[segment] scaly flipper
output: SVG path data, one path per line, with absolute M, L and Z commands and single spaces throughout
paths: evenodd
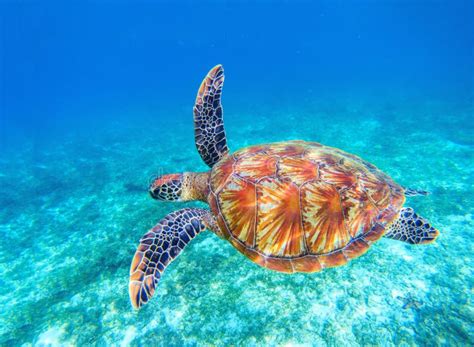
M 405 196 L 409 197 L 414 196 L 425 196 L 431 194 L 427 191 L 417 189 L 407 188 L 409 187 L 404 187 L 404 190 Z
M 223 156 L 229 151 L 227 144 L 223 120 L 223 111 L 221 103 L 221 96 L 224 80 L 224 71 L 222 65 L 218 65 L 211 69 L 200 85 L 196 99 L 194 109 L 195 144 L 201 157 L 210 168 Z
M 439 236 L 439 231 L 432 227 L 427 220 L 415 213 L 413 209 L 409 207 L 406 207 L 401 209 L 399 216 L 388 228 L 384 237 L 406 242 L 412 244 L 424 244 L 433 242 Z
M 131 264 L 130 272 L 129 293 L 133 307 L 137 309 L 148 302 L 153 295 L 156 287 L 161 276 L 168 264 L 177 257 L 187 244 L 199 233 L 203 231 L 207 228 L 213 226 L 213 218 L 209 210 L 193 208 L 185 208 L 172 213 L 163 218 L 156 226 L 143 236 Z

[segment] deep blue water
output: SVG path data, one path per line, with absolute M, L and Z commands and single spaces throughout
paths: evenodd
M 472 257 L 474 197 L 474 3 L 470 1 L 443 1 L 189 2 L 70 2 L 5 1 L 0 3 L 0 297 L 0 345 L 47 344 L 220 345 L 358 345 L 474 345 L 472 294 Z M 388 240 L 380 241 L 364 256 L 343 267 L 315 274 L 286 276 L 257 267 L 212 233 L 203 234 L 169 267 L 152 302 L 137 314 L 130 306 L 127 292 L 129 265 L 139 238 L 164 215 L 183 206 L 204 206 L 198 203 L 158 203 L 147 196 L 148 179 L 157 172 L 206 171 L 194 147 L 191 110 L 199 83 L 210 68 L 223 63 L 226 73 L 223 101 L 228 141 L 232 150 L 259 143 L 295 139 L 321 142 L 357 154 L 383 170 L 401 184 L 432 191 L 432 195 L 410 199 L 409 203 L 440 229 L 441 235 L 434 245 L 415 247 Z

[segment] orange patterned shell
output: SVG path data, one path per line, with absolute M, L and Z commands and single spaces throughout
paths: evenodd
M 246 148 L 226 157 L 215 165 L 211 172 L 209 202 L 224 236 L 241 252 L 259 265 L 282 272 L 315 272 L 323 268 L 345 264 L 348 260 L 363 255 L 373 241 L 378 240 L 385 232 L 385 226 L 393 220 L 405 201 L 403 189 L 390 178 L 372 165 L 355 156 L 335 148 L 327 147 L 314 142 L 290 141 Z

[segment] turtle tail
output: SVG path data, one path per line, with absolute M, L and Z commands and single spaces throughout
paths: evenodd
M 404 187 L 404 190 L 405 196 L 409 197 L 414 196 L 426 196 L 430 194 L 430 192 L 423 190 L 410 188 L 408 187 Z

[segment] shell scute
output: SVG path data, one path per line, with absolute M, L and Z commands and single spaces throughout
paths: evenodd
M 351 170 L 347 168 L 341 167 L 336 163 L 332 165 L 322 165 L 320 168 L 320 176 L 321 180 L 325 182 L 333 185 L 339 190 L 348 189 L 356 185 L 358 181 L 358 173 Z
M 281 157 L 290 156 L 294 157 L 303 155 L 306 151 L 306 147 L 302 141 L 288 141 L 290 142 L 285 142 L 273 144 L 266 149 L 266 152 L 272 155 L 276 155 Z
M 305 185 L 302 189 L 302 200 L 304 204 L 302 211 L 304 228 L 306 240 L 309 249 L 312 254 L 320 254 L 329 252 L 342 247 L 349 242 L 350 236 L 345 227 L 344 215 L 339 192 L 334 186 L 323 182 L 312 182 Z
M 346 223 L 352 237 L 354 238 L 359 236 L 364 233 L 368 232 L 371 228 L 379 212 L 377 208 L 368 197 L 367 193 L 358 187 L 353 187 L 352 189 L 348 189 L 342 192 L 341 193 L 341 201 L 343 208 Z
M 370 246 L 368 243 L 361 238 L 359 238 L 354 240 L 346 247 L 343 250 L 344 255 L 348 258 L 351 259 L 358 257 L 366 253 Z
M 283 178 L 288 179 L 294 182 L 298 185 L 302 185 L 304 183 L 318 178 L 319 176 L 318 170 L 319 170 L 318 166 L 313 162 L 303 158 L 296 157 L 284 157 L 279 160 L 278 169 L 278 175 Z
M 277 168 L 277 162 L 278 158 L 268 155 L 262 152 L 254 154 L 250 156 L 245 156 L 240 158 L 235 164 L 235 170 L 236 174 L 250 181 L 255 182 L 262 178 L 270 176 L 275 176 Z
M 390 188 L 381 177 L 373 173 L 369 172 L 359 177 L 360 184 L 367 193 L 373 203 L 381 210 L 387 208 L 391 202 L 392 192 Z
M 322 266 L 319 260 L 319 256 L 310 255 L 306 255 L 308 256 L 303 256 L 295 259 L 293 260 L 292 261 L 293 268 L 295 272 L 317 272 L 321 270 Z
M 342 158 L 335 152 L 330 150 L 325 146 L 321 147 L 316 150 L 307 150 L 304 155 L 305 158 L 319 164 L 321 168 L 322 167 L 326 165 L 330 165 L 331 166 L 336 164 L 340 162 Z
M 369 244 L 374 242 L 378 240 L 383 236 L 385 232 L 385 228 L 380 224 L 376 223 L 373 227 L 368 233 L 364 234 L 362 238 Z
M 212 191 L 219 192 L 224 186 L 233 173 L 234 157 L 232 156 L 228 156 L 220 162 L 220 165 L 215 165 L 212 171 L 210 180 Z
M 273 257 L 266 259 L 265 267 L 272 270 L 279 271 L 277 272 L 291 273 L 295 272 L 293 268 L 291 259 L 288 259 Z
M 224 219 L 228 227 L 232 232 L 234 236 L 246 244 L 253 247 L 254 245 L 257 206 L 256 195 L 256 188 L 254 184 L 242 180 L 237 177 L 233 177 L 226 185 L 224 189 L 220 192 L 218 196 L 221 203 L 221 210 L 225 210 Z
M 256 247 L 265 254 L 277 256 L 294 256 L 301 255 L 305 250 L 303 232 L 301 225 L 301 219 L 298 187 L 290 181 L 271 178 L 265 178 L 259 182 L 257 189 L 258 205 L 257 220 L 258 218 Z
M 234 157 L 238 160 L 242 158 L 254 155 L 260 153 L 264 153 L 268 146 L 264 145 L 257 145 L 255 146 L 247 147 L 239 150 L 234 153 Z
M 340 266 L 346 264 L 349 259 L 347 258 L 341 250 L 328 254 L 326 254 L 320 255 L 318 259 L 321 264 L 323 268 L 328 268 Z

